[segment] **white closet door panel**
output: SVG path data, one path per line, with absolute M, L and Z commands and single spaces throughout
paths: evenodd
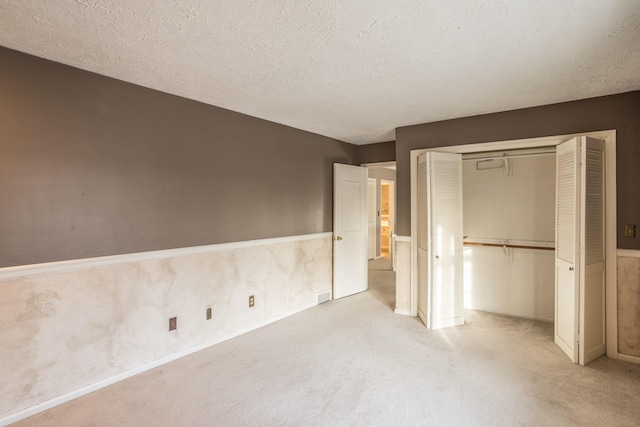
M 569 270 L 569 266 L 563 262 L 558 265 L 558 260 L 556 260 L 556 285 L 555 300 L 556 310 L 554 322 L 555 334 L 554 341 L 575 364 L 578 360 L 577 335 L 577 327 L 578 307 L 576 293 L 577 286 L 571 284 L 575 281 L 575 274 Z
M 429 256 L 426 250 L 418 248 L 418 258 L 417 256 L 418 268 L 418 316 L 425 325 L 429 328 L 431 328 L 428 292 L 429 283 L 428 272 Z
M 579 363 L 584 365 L 604 354 L 605 354 L 605 318 L 604 314 L 605 292 L 605 266 L 604 262 L 587 265 L 584 271 L 583 280 L 581 287 L 580 310 L 580 321 L 581 339 L 579 355 Z
M 463 218 L 462 205 L 462 171 L 461 156 L 457 154 L 439 153 L 430 153 L 431 159 L 431 168 L 430 181 L 433 225 L 431 231 L 432 247 L 437 253 L 454 252 L 462 249 L 462 222 Z
M 417 268 L 418 296 L 418 316 L 427 327 L 431 327 L 429 318 L 428 279 L 429 266 L 430 262 L 428 252 L 428 229 L 427 200 L 428 191 L 427 186 L 427 171 L 426 154 L 421 154 L 418 159 L 417 176 L 417 196 L 418 201 L 417 212 L 417 234 L 416 238 L 418 250 L 418 255 L 417 260 L 418 264 Z
M 589 138 L 584 138 L 587 145 L 584 151 L 584 192 L 585 234 L 584 238 L 585 250 L 585 261 L 587 265 L 601 262 L 605 260 L 604 216 L 604 144 L 600 141 Z
M 583 255 L 580 264 L 581 279 L 580 284 L 580 327 L 581 339 L 579 351 L 579 363 L 584 365 L 605 353 L 605 318 L 604 314 L 605 304 L 605 249 L 604 148 L 604 142 L 588 137 L 581 137 L 582 177 L 582 204 L 583 220 L 581 224 L 581 243 Z
M 576 148 L 577 138 L 566 142 L 558 149 L 557 158 L 556 223 L 556 249 L 558 258 L 570 263 L 574 263 L 575 258 L 576 222 L 575 224 L 576 206 L 576 189 L 577 179 L 576 168 L 578 163 L 577 150 Z
M 586 364 L 603 354 L 605 350 L 604 296 L 605 292 L 605 259 L 604 150 L 604 142 L 583 136 L 558 145 L 557 160 L 556 239 L 556 296 L 555 341 L 574 363 Z
M 579 273 L 576 263 L 578 259 L 578 242 L 580 227 L 580 205 L 579 201 L 580 177 L 579 169 L 580 165 L 580 150 L 578 138 L 574 138 L 559 145 L 557 149 L 556 163 L 557 167 L 556 194 L 556 249 L 555 272 L 555 307 L 554 341 L 574 363 L 578 363 L 579 289 Z
M 426 251 L 428 248 L 428 231 L 427 198 L 428 194 L 427 181 L 427 171 L 426 154 L 421 154 L 418 159 L 417 175 L 417 198 L 418 202 L 417 213 L 417 230 L 418 234 L 417 239 L 417 245 Z
M 429 291 L 430 327 L 433 329 L 464 324 L 463 301 L 463 251 L 462 168 L 461 154 L 429 152 L 427 156 L 428 171 L 427 176 L 427 203 L 429 247 Z

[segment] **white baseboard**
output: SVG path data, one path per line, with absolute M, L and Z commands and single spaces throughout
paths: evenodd
M 636 356 L 627 355 L 619 353 L 617 355 L 617 359 L 622 361 L 629 362 L 637 364 L 640 364 L 640 357 Z
M 410 310 L 400 309 L 395 308 L 394 313 L 407 316 L 411 316 Z
M 218 338 L 146 364 L 124 372 L 49 400 L 12 414 L 0 419 L 0 426 L 6 426 L 49 409 L 113 384 L 152 369 L 176 360 L 225 341 L 267 325 L 318 305 L 314 303 L 293 309 L 281 314 L 262 321 L 254 325 L 239 330 Z

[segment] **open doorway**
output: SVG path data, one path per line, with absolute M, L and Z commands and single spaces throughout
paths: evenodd
M 487 171 L 494 169 L 491 173 L 509 176 L 511 164 L 502 160 L 487 158 L 486 162 L 480 162 L 487 151 L 529 149 L 536 147 L 555 147 L 577 135 L 565 135 L 561 136 L 480 144 L 473 144 L 462 146 L 444 147 L 426 150 L 417 150 L 411 153 L 412 203 L 412 236 L 417 236 L 411 240 L 411 315 L 418 315 L 421 298 L 417 291 L 420 283 L 424 284 L 417 266 L 423 264 L 425 259 L 431 261 L 430 257 L 425 258 L 424 251 L 421 260 L 419 248 L 421 232 L 422 216 L 419 212 L 419 201 L 420 196 L 416 190 L 421 176 L 419 172 L 419 157 L 426 151 L 445 153 L 440 156 L 442 161 L 447 160 L 446 153 L 455 153 L 468 155 L 475 152 L 478 157 L 474 160 L 467 157 L 468 162 L 479 172 L 483 170 Z M 616 357 L 617 353 L 617 341 L 616 326 L 617 322 L 615 293 L 616 289 L 615 230 L 615 131 L 592 132 L 583 137 L 589 139 L 588 136 L 605 141 L 603 148 L 605 152 L 602 164 L 606 163 L 606 173 L 606 177 L 604 181 L 606 188 L 604 199 L 604 205 L 601 209 L 606 210 L 606 221 L 604 218 L 605 239 L 602 246 L 606 252 L 606 259 L 602 259 L 606 266 L 605 285 L 603 289 L 606 295 L 606 332 L 607 354 Z M 492 269 L 491 262 L 473 262 L 473 268 L 479 266 L 486 269 L 485 276 L 489 276 L 500 272 L 496 268 L 496 258 L 500 264 L 511 264 L 514 249 L 523 249 L 537 251 L 531 254 L 543 254 L 552 242 L 547 240 L 542 236 L 537 236 L 533 233 L 531 240 L 525 238 L 520 242 L 513 241 L 505 242 L 505 238 L 501 236 L 497 241 L 489 241 L 497 239 L 489 233 L 483 235 L 468 236 L 465 231 L 465 237 L 472 237 L 474 241 L 467 240 L 468 243 L 475 243 L 477 247 L 493 247 L 494 264 Z M 529 318 L 548 318 L 549 292 L 541 292 L 542 302 L 532 303 L 531 299 L 536 299 L 537 295 L 529 293 L 529 297 L 520 298 L 529 305 L 525 308 L 529 313 L 507 313 Z M 495 301 L 495 296 L 502 297 L 506 294 L 512 297 L 520 291 L 512 286 L 519 284 L 511 282 L 512 287 L 504 289 L 488 291 L 486 296 L 494 298 L 491 304 L 501 303 Z M 516 228 L 527 228 L 537 221 L 545 222 L 536 216 L 528 219 L 527 214 L 515 215 L 512 220 L 516 221 Z M 442 265 L 442 259 L 425 268 L 428 274 L 432 274 L 434 266 Z M 500 208 L 503 203 L 492 201 L 496 206 L 489 206 L 485 204 L 484 209 Z M 494 222 L 501 226 L 504 221 L 494 216 Z M 505 312 L 504 307 L 502 310 L 494 306 L 491 311 L 498 312 Z M 537 205 L 533 205 L 533 210 L 536 214 L 540 211 Z M 585 337 L 576 335 L 576 342 Z M 489 202 L 480 198 L 477 202 L 482 203 Z M 545 297 L 547 315 L 539 313 L 545 311 Z M 457 277 L 463 276 L 461 267 L 460 274 L 456 273 Z M 460 239 L 460 252 L 462 252 L 462 239 Z M 507 212 L 512 208 L 502 206 Z M 455 292 L 451 295 L 459 295 L 463 292 Z M 550 233 L 543 230 L 542 235 Z M 538 313 L 530 311 L 539 309 Z M 546 217 L 551 217 L 548 211 Z M 577 320 L 578 313 L 576 311 L 575 315 Z M 460 237 L 464 234 L 460 230 Z M 498 191 L 505 192 L 504 188 Z M 489 283 L 490 287 L 496 284 Z M 430 287 L 428 292 L 433 292 Z M 508 309 L 513 309 L 513 304 Z M 573 271 L 572 267 L 567 271 Z M 530 246 L 525 243 L 532 243 Z M 534 255 L 539 257 L 544 255 Z M 556 261 L 556 271 L 558 265 Z M 548 283 L 548 278 L 544 281 Z M 556 318 L 556 326 L 558 325 Z
M 381 179 L 380 182 L 380 230 L 379 234 L 380 246 L 380 256 L 391 258 L 393 248 L 392 247 L 392 243 L 394 232 L 394 219 L 395 181 L 385 179 Z
M 368 209 L 373 218 L 373 222 L 369 227 L 369 238 L 374 250 L 369 255 L 369 260 L 382 260 L 378 264 L 389 264 L 388 269 L 393 270 L 394 240 L 395 220 L 395 206 L 396 200 L 395 193 L 396 169 L 395 162 L 385 162 L 383 163 L 368 164 L 364 165 L 367 169 L 369 186 L 373 189 L 368 198 Z
M 370 232 L 369 236 L 370 242 L 375 248 L 374 256 L 369 256 L 368 266 L 369 290 L 383 303 L 388 306 L 390 310 L 394 310 L 396 305 L 396 278 L 394 264 L 395 207 L 396 199 L 395 183 L 396 179 L 395 161 L 382 163 L 362 165 L 367 168 L 369 181 L 374 189 L 368 200 L 369 212 L 374 212 L 375 225 L 369 227 Z

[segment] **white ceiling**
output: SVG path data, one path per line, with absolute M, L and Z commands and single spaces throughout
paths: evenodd
M 394 140 L 395 127 L 590 97 L 640 89 L 640 2 L 636 0 L 441 0 L 217 0 L 167 1 L 153 0 L 0 0 L 0 45 L 112 77 L 357 144 Z

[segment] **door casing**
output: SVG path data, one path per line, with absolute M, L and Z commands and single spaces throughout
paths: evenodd
M 378 212 L 379 212 L 377 198 L 377 189 L 376 187 L 377 179 L 368 177 L 367 180 L 367 198 L 368 228 L 368 259 L 374 259 L 378 257 L 377 246 L 378 237 L 376 232 L 378 217 L 379 219 Z M 371 219 L 373 219 L 373 224 L 371 223 Z

